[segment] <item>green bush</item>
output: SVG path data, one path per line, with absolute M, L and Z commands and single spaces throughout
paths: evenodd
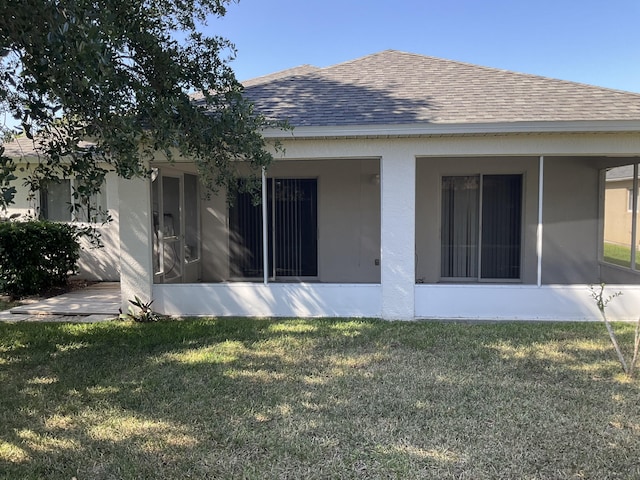
M 0 222 L 0 291 L 13 297 L 42 293 L 52 288 L 66 285 L 70 275 L 77 273 L 77 262 L 79 255 L 78 233 L 74 226 L 67 224 L 42 221 L 29 221 L 27 222 Z

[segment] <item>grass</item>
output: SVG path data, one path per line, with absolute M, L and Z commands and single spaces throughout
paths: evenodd
M 604 261 L 616 265 L 627 267 L 631 267 L 631 248 L 628 246 L 604 242 L 603 247 L 603 257 Z M 636 263 L 640 265 L 640 258 L 637 258 Z
M 640 381 L 623 378 L 603 326 L 597 323 L 569 324 L 504 323 L 498 324 L 411 323 L 358 320 L 302 320 L 201 319 L 147 324 L 117 322 L 97 324 L 0 324 L 0 478 L 41 479 L 273 479 L 393 478 L 484 479 L 640 479 Z M 615 325 L 626 344 L 633 334 L 633 325 Z

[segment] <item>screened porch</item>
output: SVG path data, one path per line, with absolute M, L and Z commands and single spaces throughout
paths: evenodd
M 187 166 L 156 165 L 152 185 L 154 284 L 249 282 L 380 283 L 380 169 L 378 160 L 350 159 L 346 160 L 279 161 L 265 173 L 262 191 L 257 194 L 245 191 L 240 184 L 237 192 L 221 192 L 208 198 L 201 191 L 194 171 Z

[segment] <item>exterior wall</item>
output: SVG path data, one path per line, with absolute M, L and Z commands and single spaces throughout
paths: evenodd
M 438 170 L 461 169 L 465 172 L 474 161 L 484 163 L 476 172 L 494 169 L 517 169 L 525 174 L 525 211 L 524 284 L 433 284 L 415 285 L 415 279 L 400 275 L 382 275 L 381 285 L 307 284 L 269 284 L 228 283 L 215 285 L 154 285 L 155 304 L 168 313 L 190 313 L 230 315 L 380 316 L 384 318 L 406 318 L 406 299 L 413 299 L 410 318 L 493 319 L 599 320 L 598 313 L 588 291 L 588 281 L 598 266 L 590 261 L 584 269 L 580 264 L 585 258 L 597 259 L 599 226 L 598 219 L 597 169 L 616 157 L 635 155 L 640 151 L 640 138 L 632 134 L 509 135 L 388 139 L 332 139 L 284 140 L 286 160 L 310 165 L 316 160 L 335 160 L 342 164 L 362 158 L 380 158 L 382 191 L 385 196 L 385 177 L 395 163 L 409 164 L 415 159 L 417 179 L 406 178 L 415 185 L 415 218 L 425 218 L 416 222 L 417 277 L 437 274 L 439 268 L 424 262 L 420 251 L 439 246 L 439 233 L 433 233 L 433 219 L 439 215 L 439 191 Z M 545 206 L 544 210 L 543 277 L 545 283 L 579 282 L 579 285 L 535 285 L 535 233 L 537 225 L 537 195 L 538 157 L 545 155 Z M 612 303 L 609 313 L 612 319 L 632 318 L 640 306 L 640 292 L 636 286 L 619 285 L 624 301 Z M 383 233 L 389 228 L 411 231 L 410 219 L 404 219 L 394 224 L 384 217 L 395 213 L 382 212 L 382 239 L 381 252 L 383 268 L 394 269 L 393 261 L 386 267 L 387 249 L 394 250 L 394 242 Z M 226 209 L 222 208 L 224 200 L 211 200 L 202 212 L 221 232 L 226 228 Z M 392 292 L 407 292 L 395 306 Z M 569 274 L 565 271 L 576 267 L 578 274 Z M 404 248 L 395 244 L 396 251 Z
M 588 285 L 544 285 L 540 287 L 533 285 L 493 285 L 489 284 L 475 285 L 442 285 L 416 285 L 416 296 L 415 317 L 424 319 L 530 321 L 602 321 L 601 316 L 593 299 Z M 605 297 L 620 290 L 624 295 L 607 305 L 607 315 L 610 320 L 623 321 L 637 321 L 640 304 L 640 285 L 617 285 L 606 287 Z
M 81 249 L 78 265 L 79 269 L 78 278 L 105 281 L 117 281 L 120 277 L 120 266 L 119 211 L 119 198 L 118 179 L 116 174 L 112 172 L 107 175 L 105 183 L 107 207 L 113 220 L 105 225 L 95 225 L 104 247 L 98 248 L 92 247 L 89 241 L 83 237 L 80 241 Z M 17 193 L 15 198 L 15 202 L 8 210 L 8 215 L 19 214 L 24 218 L 37 214 L 39 206 L 38 196 L 31 198 L 28 189 L 22 185 L 26 175 L 22 174 L 16 182 Z M 19 168 L 25 168 L 25 165 L 18 165 Z
M 134 178 L 130 180 L 119 178 L 119 215 L 121 288 L 122 311 L 127 311 L 129 305 L 128 300 L 138 297 L 144 302 L 152 301 L 153 273 L 152 251 L 151 247 L 153 235 L 152 228 L 151 182 L 144 178 Z
M 544 200 L 543 222 L 544 226 L 542 256 L 542 283 L 547 284 L 591 284 L 600 282 L 598 257 L 599 245 L 599 205 L 599 173 L 598 162 L 586 157 L 545 157 Z
M 558 134 L 401 138 L 283 140 L 286 159 L 275 163 L 269 175 L 318 177 L 319 199 L 326 197 L 327 204 L 319 205 L 319 259 L 337 257 L 326 272 L 322 266 L 320 281 L 350 283 L 320 284 L 283 284 L 151 285 L 150 186 L 136 181 L 118 181 L 115 191 L 109 189 L 108 200 L 119 198 L 121 208 L 112 212 L 120 225 L 120 252 L 113 251 L 104 262 L 105 267 L 120 256 L 123 275 L 123 299 L 155 297 L 154 306 L 162 313 L 221 315 L 379 316 L 384 318 L 563 319 L 597 319 L 586 284 L 599 280 L 598 273 L 598 178 L 596 154 L 611 157 L 639 155 L 640 139 L 636 134 Z M 439 184 L 435 172 L 454 173 L 451 169 L 467 170 L 475 160 L 484 170 L 517 168 L 525 174 L 525 241 L 523 271 L 525 285 L 415 285 L 415 276 L 433 280 L 439 269 L 425 253 L 440 241 L 432 220 L 439 215 Z M 224 267 L 228 252 L 227 211 L 223 195 L 202 203 L 203 275 L 204 280 L 228 280 Z M 532 284 L 535 273 L 531 253 L 534 249 L 537 200 L 537 156 L 545 155 L 543 283 L 579 283 L 538 287 Z M 611 319 L 636 318 L 640 305 L 640 290 L 634 286 L 620 285 L 625 296 L 611 304 Z M 413 198 L 415 189 L 415 215 L 394 217 L 398 202 Z M 355 243 L 351 231 L 366 225 L 372 237 L 369 245 Z M 408 174 L 409 191 L 402 192 L 401 173 L 411 164 L 417 164 L 417 179 Z M 407 275 L 406 260 L 418 254 L 416 275 Z M 356 202 L 368 213 L 361 218 L 344 211 Z M 602 281 L 617 273 L 611 268 L 603 269 Z M 374 175 L 380 175 L 383 196 L 392 195 L 381 201 L 381 187 L 375 184 Z M 386 273 L 381 275 L 374 259 L 380 258 Z M 394 274 L 396 257 L 400 259 L 401 272 Z M 361 279 L 381 284 L 355 285 Z M 28 208 L 26 201 L 21 200 L 15 208 Z M 424 219 L 417 222 L 414 236 L 412 222 L 414 218 Z M 400 236 L 396 243 L 394 232 L 410 232 Z M 336 210 L 339 217 L 322 216 Z M 393 173 L 395 163 L 403 169 Z
M 154 308 L 161 312 L 171 315 L 209 316 L 213 314 L 219 316 L 282 317 L 373 317 L 378 318 L 382 316 L 381 297 L 381 286 L 374 284 L 335 284 L 303 283 L 283 284 L 277 283 L 266 285 L 259 283 L 236 282 L 219 284 L 158 284 L 153 286 Z
M 382 285 L 366 284 L 271 284 L 266 286 L 258 283 L 239 282 L 219 284 L 158 284 L 153 287 L 154 308 L 168 315 L 278 317 L 356 317 L 383 318 Z M 415 285 L 415 310 L 412 319 L 516 321 L 601 321 L 600 314 L 590 294 L 588 285 L 554 286 L 476 284 Z M 611 320 L 635 321 L 640 310 L 640 285 L 617 285 L 608 288 L 605 295 L 621 290 L 624 295 L 608 306 L 607 313 Z
M 605 194 L 605 206 L 604 241 L 622 245 L 630 246 L 632 225 L 632 212 L 628 209 L 629 201 L 629 189 L 633 189 L 633 180 L 627 180 L 606 182 L 604 196 Z
M 436 283 L 440 281 L 440 263 L 441 239 L 440 235 L 441 215 L 441 180 L 443 176 L 450 175 L 495 174 L 522 174 L 524 183 L 522 254 L 521 283 L 536 284 L 537 276 L 536 238 L 538 198 L 538 157 L 509 157 L 451 157 L 419 158 L 417 162 L 416 186 L 416 280 L 420 283 Z
M 310 161 L 276 161 L 267 172 L 269 178 L 318 178 L 318 281 L 330 283 L 380 283 L 380 169 L 378 160 L 364 159 L 335 159 Z M 229 250 L 234 246 L 229 244 L 228 207 L 222 192 L 202 204 L 203 282 L 227 281 L 231 279 L 229 268 Z
M 413 285 L 415 281 L 415 188 L 416 183 L 415 176 L 416 162 L 414 157 L 390 152 L 382 157 L 382 245 L 382 317 L 386 319 L 410 320 L 414 318 L 414 307 L 415 299 Z
M 17 179 L 14 184 L 17 190 L 14 199 L 14 203 L 8 208 L 7 215 L 19 214 L 22 217 L 28 217 L 35 214 L 35 208 L 37 204 L 26 187 L 23 184 L 26 177 L 25 173 L 21 172 L 22 169 L 26 169 L 26 164 L 18 164 L 16 172 Z
M 228 209 L 225 190 L 221 190 L 217 195 L 213 195 L 209 198 L 201 201 L 201 220 L 202 282 L 222 282 L 230 279 L 229 257 L 230 259 L 229 236 Z
M 120 242 L 119 233 L 120 227 L 119 210 L 119 182 L 116 174 L 112 172 L 107 175 L 105 184 L 107 207 L 113 220 L 106 225 L 97 225 L 96 227 L 101 236 L 103 247 L 99 248 L 93 248 L 85 238 L 81 240 L 82 250 L 78 265 L 80 270 L 79 277 L 91 280 L 104 281 L 118 281 L 120 277 Z

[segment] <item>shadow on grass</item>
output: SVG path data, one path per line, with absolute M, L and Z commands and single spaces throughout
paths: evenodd
M 204 478 L 423 478 L 428 475 L 440 478 L 492 478 L 490 471 L 508 477 L 551 478 L 582 474 L 603 478 L 614 468 L 639 473 L 638 468 L 640 424 L 637 417 L 638 382 L 621 382 L 598 324 L 512 324 L 478 325 L 427 323 L 389 323 L 372 320 L 298 320 L 209 319 L 151 324 L 114 323 L 90 325 L 0 325 L 0 478 Z

